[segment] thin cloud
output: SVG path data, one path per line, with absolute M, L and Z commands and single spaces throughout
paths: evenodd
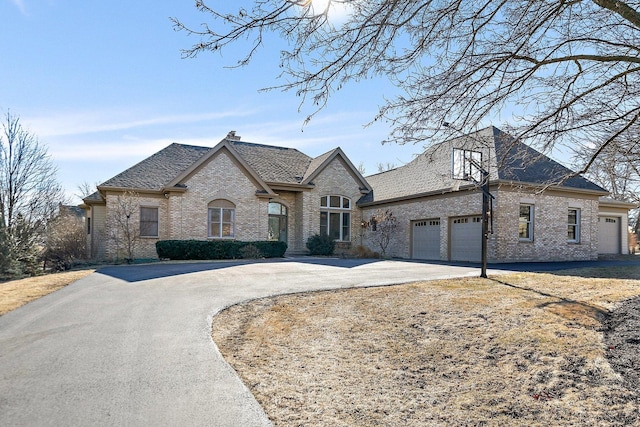
M 82 135 L 128 130 L 136 128 L 186 124 L 226 119 L 233 117 L 244 117 L 254 114 L 255 111 L 244 109 L 229 110 L 231 111 L 193 114 L 160 115 L 134 120 L 127 119 L 135 114 L 128 112 L 109 112 L 71 113 L 59 115 L 42 117 L 33 117 L 28 120 L 31 129 L 41 137 L 48 137 Z
M 22 14 L 26 16 L 27 15 L 26 8 L 25 4 L 23 0 L 11 0 L 14 5 L 20 10 L 21 14 Z

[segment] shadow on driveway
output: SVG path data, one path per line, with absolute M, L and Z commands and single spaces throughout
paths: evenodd
M 341 268 L 352 268 L 383 261 L 379 259 L 350 259 L 330 258 L 301 257 L 297 258 L 290 258 L 255 260 L 204 261 L 200 262 L 165 262 L 153 264 L 110 266 L 99 269 L 99 273 L 129 282 L 136 282 L 199 272 L 216 270 L 252 264 L 268 264 L 293 262 L 327 266 Z

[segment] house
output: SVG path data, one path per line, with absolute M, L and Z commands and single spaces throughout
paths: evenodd
M 92 257 L 107 258 L 122 256 L 122 207 L 127 198 L 135 199 L 134 208 L 124 215 L 128 224 L 136 225 L 136 257 L 155 257 L 155 241 L 167 239 L 192 239 L 281 240 L 287 242 L 290 254 L 305 253 L 305 242 L 312 235 L 325 233 L 337 239 L 339 252 L 354 251 L 359 244 L 372 248 L 371 231 L 364 227 L 377 210 L 390 210 L 400 223 L 387 250 L 388 255 L 404 258 L 435 260 L 476 261 L 480 259 L 481 231 L 481 193 L 472 179 L 480 169 L 488 173 L 493 206 L 488 251 L 489 262 L 580 260 L 596 259 L 603 252 L 626 253 L 627 212 L 633 205 L 606 199 L 607 191 L 495 128 L 491 127 L 470 135 L 437 144 L 405 166 L 364 178 L 339 147 L 313 159 L 295 149 L 243 142 L 233 131 L 213 148 L 173 144 L 99 185 L 97 192 L 86 198 L 88 246 Z
M 132 213 L 132 221 L 139 224 L 139 238 L 136 243 L 136 257 L 156 257 L 155 241 L 167 239 L 234 239 L 243 241 L 280 240 L 288 242 L 288 253 L 305 253 L 306 239 L 321 232 L 330 234 L 343 243 L 341 250 L 347 250 L 360 231 L 360 213 L 355 203 L 372 189 L 339 147 L 313 159 L 295 149 L 242 142 L 235 132 L 231 132 L 213 148 L 173 144 L 98 186 L 98 191 L 83 200 L 88 212 L 88 245 L 92 257 L 111 258 L 122 255 L 116 212 L 126 192 L 135 196 L 139 209 Z

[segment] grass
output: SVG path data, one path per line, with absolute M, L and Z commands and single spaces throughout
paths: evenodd
M 4 282 L 0 284 L 0 316 L 34 300 L 42 297 L 84 277 L 89 275 L 95 271 L 95 269 L 86 269 L 45 275 Z
M 259 300 L 229 308 L 214 319 L 213 337 L 226 359 L 231 363 L 276 425 L 353 426 L 498 425 L 580 425 L 585 426 L 640 425 L 638 390 L 627 390 L 621 377 L 608 364 L 601 322 L 621 301 L 640 295 L 640 268 L 629 267 L 606 270 L 556 272 L 552 274 L 519 273 L 487 279 L 474 278 L 426 282 L 399 286 L 290 295 Z

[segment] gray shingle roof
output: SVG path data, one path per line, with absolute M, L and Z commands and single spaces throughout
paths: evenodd
M 104 202 L 104 200 L 103 198 L 98 191 L 96 191 L 85 198 L 82 200 L 88 203 L 91 202 Z
M 271 146 L 240 141 L 228 141 L 250 167 L 254 169 L 263 181 L 292 184 L 297 184 L 301 182 L 312 160 L 310 157 L 293 148 Z
M 101 184 L 100 187 L 130 188 L 152 190 L 160 190 L 184 172 L 207 153 L 212 148 L 173 143 L 167 147 Z M 290 148 L 271 146 L 233 140 L 226 140 L 240 156 L 260 177 L 263 181 L 290 184 L 299 184 L 302 180 L 313 159 L 297 150 Z
M 484 146 L 489 148 L 491 157 L 497 162 L 497 170 L 491 171 L 491 179 L 518 182 L 537 185 L 552 185 L 560 182 L 561 187 L 605 192 L 607 191 L 581 176 L 576 176 L 560 181 L 574 172 L 494 127 L 480 130 L 474 137 L 482 141 Z M 461 182 L 451 179 L 451 147 L 459 146 L 470 138 L 462 137 L 433 146 L 407 164 L 392 170 L 366 177 L 373 188 L 373 192 L 360 198 L 359 203 L 367 203 L 407 197 L 440 191 L 447 192 Z
M 606 192 L 606 190 L 581 176 L 570 176 L 575 173 L 564 166 L 496 128 L 492 127 L 494 140 L 499 179 L 511 181 L 539 184 L 543 185 L 560 183 L 564 187 Z
M 173 143 L 165 148 L 103 183 L 99 187 L 133 188 L 137 189 L 160 190 L 167 184 L 186 170 L 201 157 L 210 150 L 210 148 Z

